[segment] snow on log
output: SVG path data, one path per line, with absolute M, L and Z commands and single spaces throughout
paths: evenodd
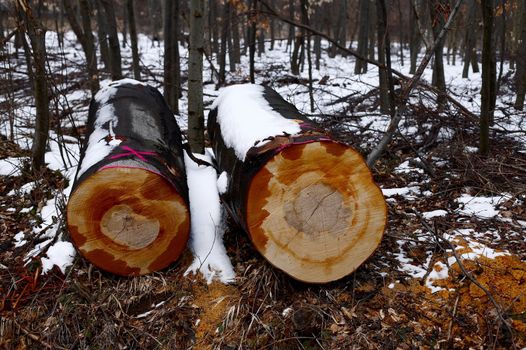
M 222 199 L 234 220 L 247 231 L 256 249 L 272 264 L 294 278 L 308 283 L 325 283 L 339 279 L 350 274 L 372 254 L 380 243 L 386 222 L 387 213 L 384 199 L 361 155 L 349 146 L 334 141 L 273 90 L 262 86 L 249 84 L 232 86 L 224 89 L 214 103 L 208 118 L 208 129 L 220 174 L 228 178 L 221 180 Z
M 139 275 L 162 269 L 178 258 L 186 246 L 189 235 L 190 216 L 188 206 L 188 195 L 180 130 L 172 113 L 157 90 L 134 80 L 124 79 L 111 84 L 97 93 L 90 105 L 88 120 L 88 137 L 82 149 L 79 168 L 67 209 L 67 223 L 72 240 L 83 256 L 99 268 L 120 275 Z

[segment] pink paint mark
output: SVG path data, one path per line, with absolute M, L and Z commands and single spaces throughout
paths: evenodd
M 127 146 L 120 147 L 124 150 L 129 151 L 124 153 L 114 155 L 109 159 L 116 159 L 129 156 L 135 156 L 141 160 L 147 162 L 146 158 L 142 156 L 145 155 L 156 155 L 156 153 L 155 152 L 137 151 Z

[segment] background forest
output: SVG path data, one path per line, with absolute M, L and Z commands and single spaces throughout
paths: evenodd
M 517 0 L 318 0 L 212 0 L 170 1 L 97 0 L 5 1 L 0 2 L 0 346 L 7 349 L 44 348 L 57 349 L 90 348 L 301 349 L 526 348 L 526 119 L 524 109 L 526 89 L 526 2 Z M 221 266 L 200 269 L 200 274 L 185 274 L 193 261 L 190 247 L 169 269 L 146 276 L 123 279 L 98 270 L 77 254 L 69 241 L 63 214 L 77 168 L 91 98 L 101 88 L 122 77 L 137 79 L 161 90 L 193 152 L 201 154 L 208 143 L 203 125 L 209 108 L 222 87 L 249 82 L 268 85 L 337 138 L 362 152 L 388 203 L 389 219 L 381 246 L 355 273 L 337 282 L 319 286 L 297 282 L 270 265 L 256 252 L 246 234 L 230 222 L 222 237 L 236 277 L 231 284 L 220 284 Z

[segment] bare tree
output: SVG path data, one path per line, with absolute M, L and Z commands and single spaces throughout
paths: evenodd
M 360 7 L 359 12 L 360 18 L 359 23 L 358 45 L 357 52 L 360 56 L 365 57 L 367 56 L 368 47 L 369 39 L 369 29 L 370 25 L 369 21 L 370 1 L 368 0 L 360 0 Z M 367 72 L 367 62 L 361 59 L 357 58 L 356 60 L 354 72 L 356 74 L 362 74 Z
M 91 28 L 91 15 L 88 0 L 79 0 L 79 9 L 81 17 L 82 25 L 79 23 L 76 14 L 77 10 L 73 8 L 73 2 L 66 0 L 61 1 L 63 2 L 65 13 L 71 27 L 78 39 L 82 47 L 86 57 L 86 62 L 89 79 L 90 89 L 93 97 L 99 89 L 99 80 L 98 73 L 96 52 L 94 39 Z
M 117 32 L 117 24 L 116 20 L 115 11 L 112 0 L 100 0 L 102 7 L 98 10 L 103 10 L 105 19 L 106 19 L 108 40 L 109 47 L 110 69 L 111 75 L 113 80 L 123 79 L 120 47 Z
M 188 83 L 188 141 L 192 152 L 197 153 L 204 153 L 204 128 L 202 72 L 203 68 L 204 38 L 204 0 L 190 0 L 190 31 L 189 54 Z
M 33 54 L 33 67 L 28 66 L 28 70 L 34 69 L 34 92 L 36 112 L 35 130 L 32 148 L 31 167 L 34 172 L 39 171 L 45 164 L 45 154 L 49 130 L 49 106 L 48 89 L 46 73 L 46 58 L 47 56 L 45 44 L 45 29 L 42 24 L 35 16 L 33 9 L 29 4 L 27 0 L 17 0 L 17 9 L 24 20 L 24 29 L 29 37 Z
M 432 84 L 438 89 L 439 93 L 437 99 L 437 103 L 440 110 L 446 102 L 446 89 L 444 68 L 443 61 L 443 51 L 445 40 L 445 35 L 438 43 L 435 48 L 433 69 Z M 444 18 L 449 15 L 449 4 L 448 0 L 432 0 L 429 4 L 430 15 L 433 22 L 432 26 L 433 38 L 436 40 L 445 22 Z
M 517 70 L 515 75 L 515 79 L 517 94 L 514 106 L 517 110 L 523 110 L 524 106 L 526 90 L 526 12 L 523 7 L 521 14 L 520 44 L 518 48 L 517 62 Z
M 140 72 L 140 66 L 139 61 L 140 61 L 138 49 L 137 34 L 136 24 L 135 17 L 135 13 L 134 0 L 126 0 L 126 12 L 128 19 L 127 21 L 129 25 L 129 31 L 132 53 L 132 67 L 134 79 L 139 80 L 141 79 Z
M 496 97 L 496 64 L 494 38 L 493 34 L 494 30 L 494 0 L 482 0 L 481 3 L 482 8 L 483 28 L 482 68 L 481 108 L 480 123 L 480 153 L 484 155 L 488 153 L 490 148 L 489 141 L 489 127 L 492 123 Z

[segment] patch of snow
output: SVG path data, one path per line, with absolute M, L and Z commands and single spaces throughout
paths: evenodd
M 424 170 L 423 169 L 411 166 L 409 160 L 402 162 L 398 167 L 397 166 L 394 170 L 395 173 L 418 173 L 423 174 L 424 172 Z
M 217 180 L 217 185 L 219 195 L 220 194 L 225 194 L 228 188 L 228 175 L 224 170 L 220 175 Z
M 7 157 L 9 158 L 1 159 L 0 162 L 0 175 L 5 176 L 19 176 L 22 174 L 21 170 L 23 166 L 23 162 L 28 158 L 22 157 Z
M 409 187 L 397 188 L 382 189 L 383 196 L 390 197 L 397 195 L 405 197 L 405 198 L 410 200 L 416 198 L 415 195 L 419 195 L 420 193 L 420 188 L 417 186 L 413 186 Z
M 21 231 L 15 235 L 14 238 L 15 242 L 14 243 L 15 248 L 21 247 L 25 245 L 27 242 L 27 240 L 25 240 L 25 234 Z
M 445 210 L 439 209 L 437 210 L 431 211 L 422 213 L 422 215 L 425 219 L 429 219 L 431 218 L 444 216 L 448 214 L 449 213 Z
M 283 117 L 277 112 L 273 110 L 263 96 L 264 87 L 260 85 L 250 84 L 239 84 L 230 86 L 223 89 L 212 105 L 212 109 L 217 107 L 217 120 L 221 128 L 221 132 L 226 146 L 234 149 L 236 155 L 240 160 L 244 160 L 247 152 L 257 141 L 261 142 L 257 145 L 262 145 L 269 141 L 262 141 L 268 137 L 286 134 L 295 134 L 301 131 L 298 123 Z
M 460 204 L 460 208 L 458 210 L 459 213 L 465 215 L 474 215 L 481 218 L 492 218 L 498 215 L 499 211 L 495 207 L 511 198 L 510 196 L 506 194 L 499 196 L 490 196 L 492 197 L 480 196 L 474 197 L 470 195 L 466 194 L 462 194 L 460 197 L 455 200 Z
M 41 259 L 42 263 L 42 273 L 46 273 L 51 270 L 53 266 L 57 266 L 64 274 L 66 267 L 71 265 L 76 254 L 75 248 L 73 247 L 72 243 L 64 241 L 59 241 L 49 247 L 46 254 L 48 258 L 44 257 Z
M 294 310 L 290 307 L 288 307 L 283 310 L 282 315 L 284 317 L 288 317 L 293 311 Z
M 480 148 L 471 146 L 466 146 L 464 149 L 466 153 L 476 153 L 480 150 L 478 149 Z
M 23 185 L 19 188 L 11 190 L 7 195 L 10 196 L 18 195 L 21 196 L 28 194 L 34 189 L 37 184 L 37 182 L 30 182 Z
M 218 191 L 216 170 L 212 167 L 196 164 L 185 152 L 185 161 L 189 193 L 191 217 L 191 227 L 190 248 L 194 255 L 194 260 L 184 275 L 200 271 L 209 284 L 214 278 L 218 278 L 221 282 L 226 283 L 232 282 L 236 277 L 230 260 L 227 254 L 223 241 L 224 225 Z M 212 162 L 210 155 L 193 154 L 194 156 L 210 163 Z

